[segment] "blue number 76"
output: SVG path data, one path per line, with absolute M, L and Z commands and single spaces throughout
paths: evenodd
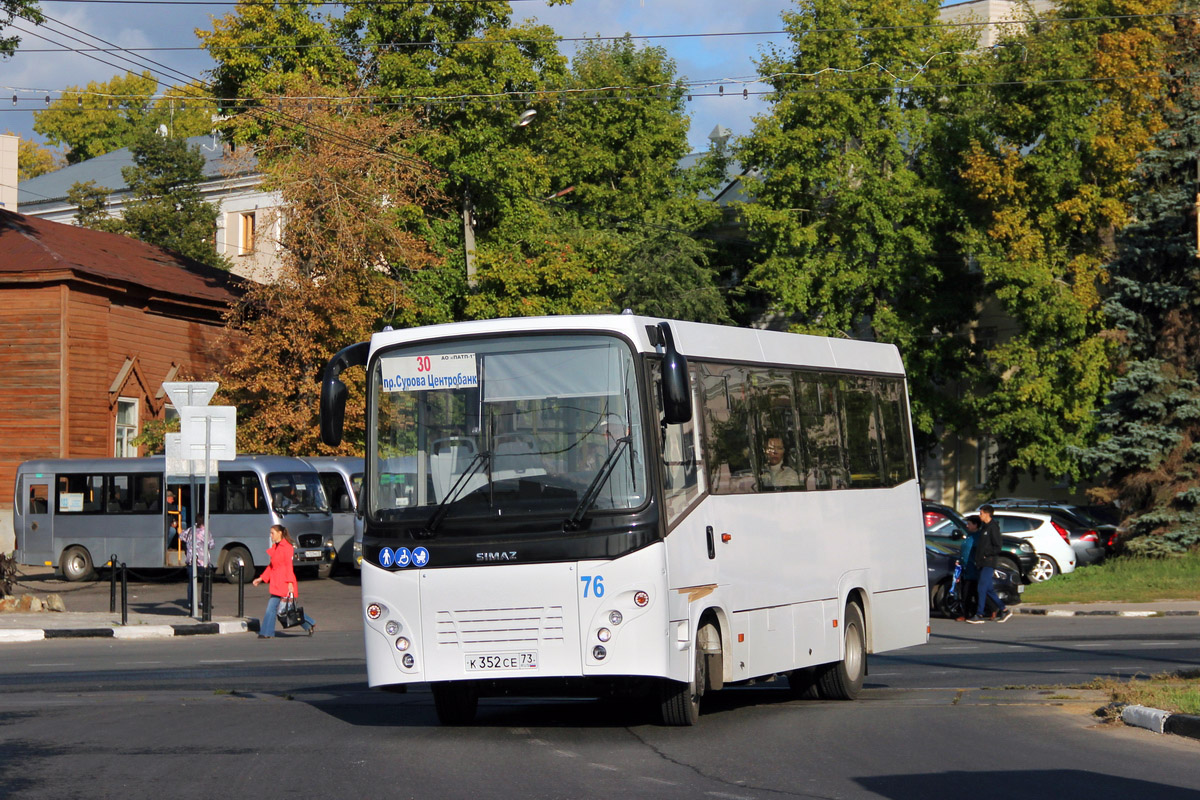
M 590 587 L 593 597 L 598 598 L 603 597 L 604 593 L 603 577 L 598 575 L 596 576 L 584 575 L 579 578 L 584 585 L 583 597 L 588 597 Z

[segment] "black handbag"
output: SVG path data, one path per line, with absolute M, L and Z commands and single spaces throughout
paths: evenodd
M 281 601 L 277 613 L 278 624 L 283 628 L 289 628 L 301 625 L 304 618 L 304 612 L 302 607 L 296 605 L 294 596 L 290 595 Z

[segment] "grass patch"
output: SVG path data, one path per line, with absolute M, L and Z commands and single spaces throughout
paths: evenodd
M 1180 557 L 1156 559 L 1131 557 L 1113 558 L 1097 564 L 1078 568 L 1073 573 L 1059 575 L 1048 581 L 1028 586 L 1023 594 L 1023 602 L 1036 604 L 1106 602 L 1150 602 L 1158 600 L 1200 600 L 1200 551 L 1192 551 Z
M 1200 669 L 1173 673 L 1166 673 L 1146 678 L 1135 677 L 1127 681 L 1105 678 L 1098 678 L 1086 687 L 1106 692 L 1114 702 L 1140 705 L 1180 714 L 1200 715 Z

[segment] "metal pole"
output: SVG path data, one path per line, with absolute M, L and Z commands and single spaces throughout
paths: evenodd
M 242 618 L 245 616 L 244 611 L 244 563 L 240 561 L 236 566 L 238 577 L 238 602 L 237 617 Z
M 115 553 L 111 555 L 109 563 L 111 568 L 110 581 L 110 613 L 116 613 L 117 587 L 117 556 Z
M 128 624 L 128 601 L 127 582 L 126 565 L 124 561 L 120 564 L 121 578 L 121 617 L 123 626 Z
M 202 621 L 207 622 L 211 621 L 212 611 L 212 570 L 211 566 L 204 567 L 203 600 Z

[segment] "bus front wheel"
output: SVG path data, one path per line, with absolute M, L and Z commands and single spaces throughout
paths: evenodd
M 93 562 L 89 552 L 82 546 L 72 546 L 63 552 L 60 561 L 60 569 L 65 580 L 72 582 L 86 581 L 95 578 L 95 572 Z
M 844 656 L 841 661 L 826 665 L 818 670 L 818 690 L 822 698 L 834 700 L 854 700 L 861 690 L 866 672 L 865 626 L 862 611 L 856 603 L 848 603 L 843 621 L 844 639 Z
M 706 631 L 703 626 L 698 632 L 693 649 L 694 669 L 693 681 L 686 683 L 668 680 L 663 682 L 661 690 L 661 712 L 663 724 L 670 726 L 692 726 L 698 721 L 701 698 L 708 683 L 706 651 L 704 649 L 704 637 L 709 634 L 716 636 L 716 631 Z
M 449 681 L 431 683 L 431 689 L 439 722 L 444 725 L 461 725 L 468 724 L 474 720 L 478 704 L 478 692 L 470 682 Z
M 244 547 L 233 547 L 227 552 L 222 568 L 222 575 L 227 583 L 236 585 L 238 581 L 238 563 L 242 564 L 243 580 L 247 584 L 255 578 L 254 564 L 250 553 Z

